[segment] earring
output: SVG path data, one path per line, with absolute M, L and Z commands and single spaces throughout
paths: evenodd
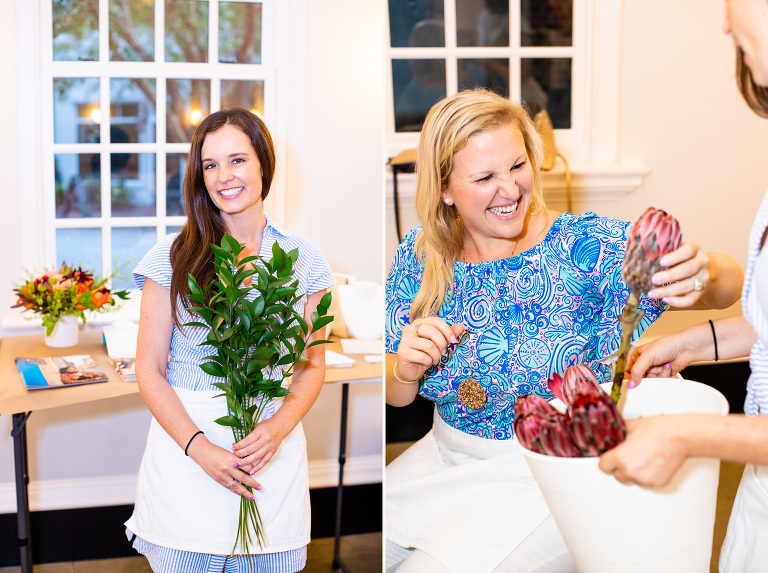
M 452 200 L 448 199 L 449 198 L 444 198 L 443 200 L 445 204 L 450 206 L 451 205 L 453 204 Z

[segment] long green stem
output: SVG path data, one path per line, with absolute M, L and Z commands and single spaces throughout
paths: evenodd
M 621 341 L 617 359 L 611 392 L 611 397 L 614 402 L 618 403 L 621 393 L 621 389 L 624 377 L 627 359 L 633 333 L 636 329 L 643 317 L 645 312 L 643 308 L 639 308 L 639 298 L 633 293 L 631 293 L 627 302 L 624 307 L 623 312 L 619 319 L 621 326 Z

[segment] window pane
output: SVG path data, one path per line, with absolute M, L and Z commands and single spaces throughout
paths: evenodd
M 236 107 L 242 107 L 261 117 L 264 115 L 264 81 L 221 80 L 221 109 L 226 109 Z
M 171 216 L 175 216 L 184 215 L 182 188 L 188 158 L 188 154 L 174 153 L 166 153 L 166 215 Z
M 156 179 L 155 175 L 156 155 L 151 153 L 130 154 L 124 153 L 111 153 L 111 200 L 112 216 L 116 217 L 137 216 L 154 216 L 156 212 Z
M 521 0 L 521 46 L 572 46 L 573 17 L 573 0 Z
M 509 46 L 509 0 L 456 0 L 457 46 Z
M 99 128 L 101 120 L 101 114 L 99 105 L 100 91 L 100 80 L 96 78 L 53 78 L 54 95 L 54 143 L 91 143 L 99 141 Z
M 505 97 L 509 97 L 509 59 L 459 59 L 457 63 L 458 65 L 458 72 L 459 90 L 470 89 L 477 87 L 485 87 Z
M 444 18 L 443 0 L 389 0 L 390 39 L 392 47 L 445 47 Z
M 144 0 L 140 1 L 132 0 L 109 0 L 109 31 L 110 61 L 154 61 L 154 0 Z
M 250 3 L 222 1 L 219 5 L 219 61 L 225 63 L 261 64 L 261 56 L 262 5 L 258 3 Z
M 117 275 L 112 282 L 112 286 L 117 289 L 136 288 L 131 275 L 132 270 L 149 250 L 157 243 L 157 232 L 155 227 L 114 227 L 112 231 L 112 268 L 117 270 Z
M 434 103 L 446 95 L 446 65 L 444 59 L 392 59 L 393 75 L 393 86 L 395 121 L 396 132 L 419 131 L 428 111 Z
M 208 3 L 194 0 L 165 0 L 165 62 L 208 62 Z
M 541 109 L 547 109 L 552 121 L 553 127 L 557 129 L 569 129 L 571 125 L 571 60 L 567 58 L 561 59 L 521 59 L 521 93 L 523 102 L 528 106 L 533 115 Z
M 52 0 L 52 25 L 53 61 L 75 61 L 98 60 L 98 25 L 99 15 L 98 0 Z
M 177 233 L 179 233 L 183 227 L 184 226 L 167 226 L 166 229 L 168 234 Z
M 100 228 L 82 228 L 78 229 L 56 229 L 56 260 L 59 267 L 63 262 L 75 267 L 81 266 L 85 269 L 93 270 L 97 275 L 102 276 L 102 244 Z
M 202 120 L 210 114 L 210 80 L 168 79 L 166 84 L 167 88 L 166 111 L 166 138 L 168 143 L 188 143 L 195 128 Z
M 111 134 L 118 130 L 123 131 L 126 135 L 117 142 L 113 136 L 110 142 L 151 143 L 156 142 L 156 79 L 116 79 L 112 78 L 110 82 L 110 108 Z
M 100 178 L 100 154 L 55 154 L 54 158 L 55 174 L 55 188 L 56 218 L 82 218 L 99 217 L 101 213 L 100 191 L 101 187 Z

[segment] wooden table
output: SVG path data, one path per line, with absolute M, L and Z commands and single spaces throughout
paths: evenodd
M 80 342 L 77 346 L 65 348 L 53 348 L 45 346 L 43 335 L 7 337 L 0 340 L 0 414 L 11 414 L 13 419 L 11 435 L 13 439 L 17 503 L 17 521 L 22 573 L 32 573 L 32 552 L 29 509 L 28 486 L 29 481 L 26 433 L 26 422 L 32 411 L 65 406 L 138 393 L 138 384 L 122 381 L 109 362 L 100 330 L 80 332 Z M 15 357 L 39 357 L 72 355 L 90 354 L 109 378 L 107 382 L 60 388 L 27 391 L 15 365 Z M 343 488 L 343 471 L 346 455 L 348 392 L 349 384 L 355 382 L 382 382 L 382 364 L 367 364 L 360 355 L 348 355 L 357 361 L 351 368 L 331 368 L 326 370 L 325 382 L 329 384 L 342 384 L 342 401 L 336 529 L 336 541 L 334 551 L 334 567 L 348 571 L 339 556 L 339 542 L 341 526 L 341 504 Z M 326 347 L 341 353 L 341 344 L 336 340 Z

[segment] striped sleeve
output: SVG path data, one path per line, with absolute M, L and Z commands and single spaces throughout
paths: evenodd
M 167 288 L 171 287 L 172 270 L 170 262 L 170 250 L 172 243 L 179 233 L 175 233 L 165 237 L 148 252 L 133 271 L 132 276 L 134 282 L 139 289 L 143 290 L 144 283 L 146 278 L 150 278 L 157 283 Z

